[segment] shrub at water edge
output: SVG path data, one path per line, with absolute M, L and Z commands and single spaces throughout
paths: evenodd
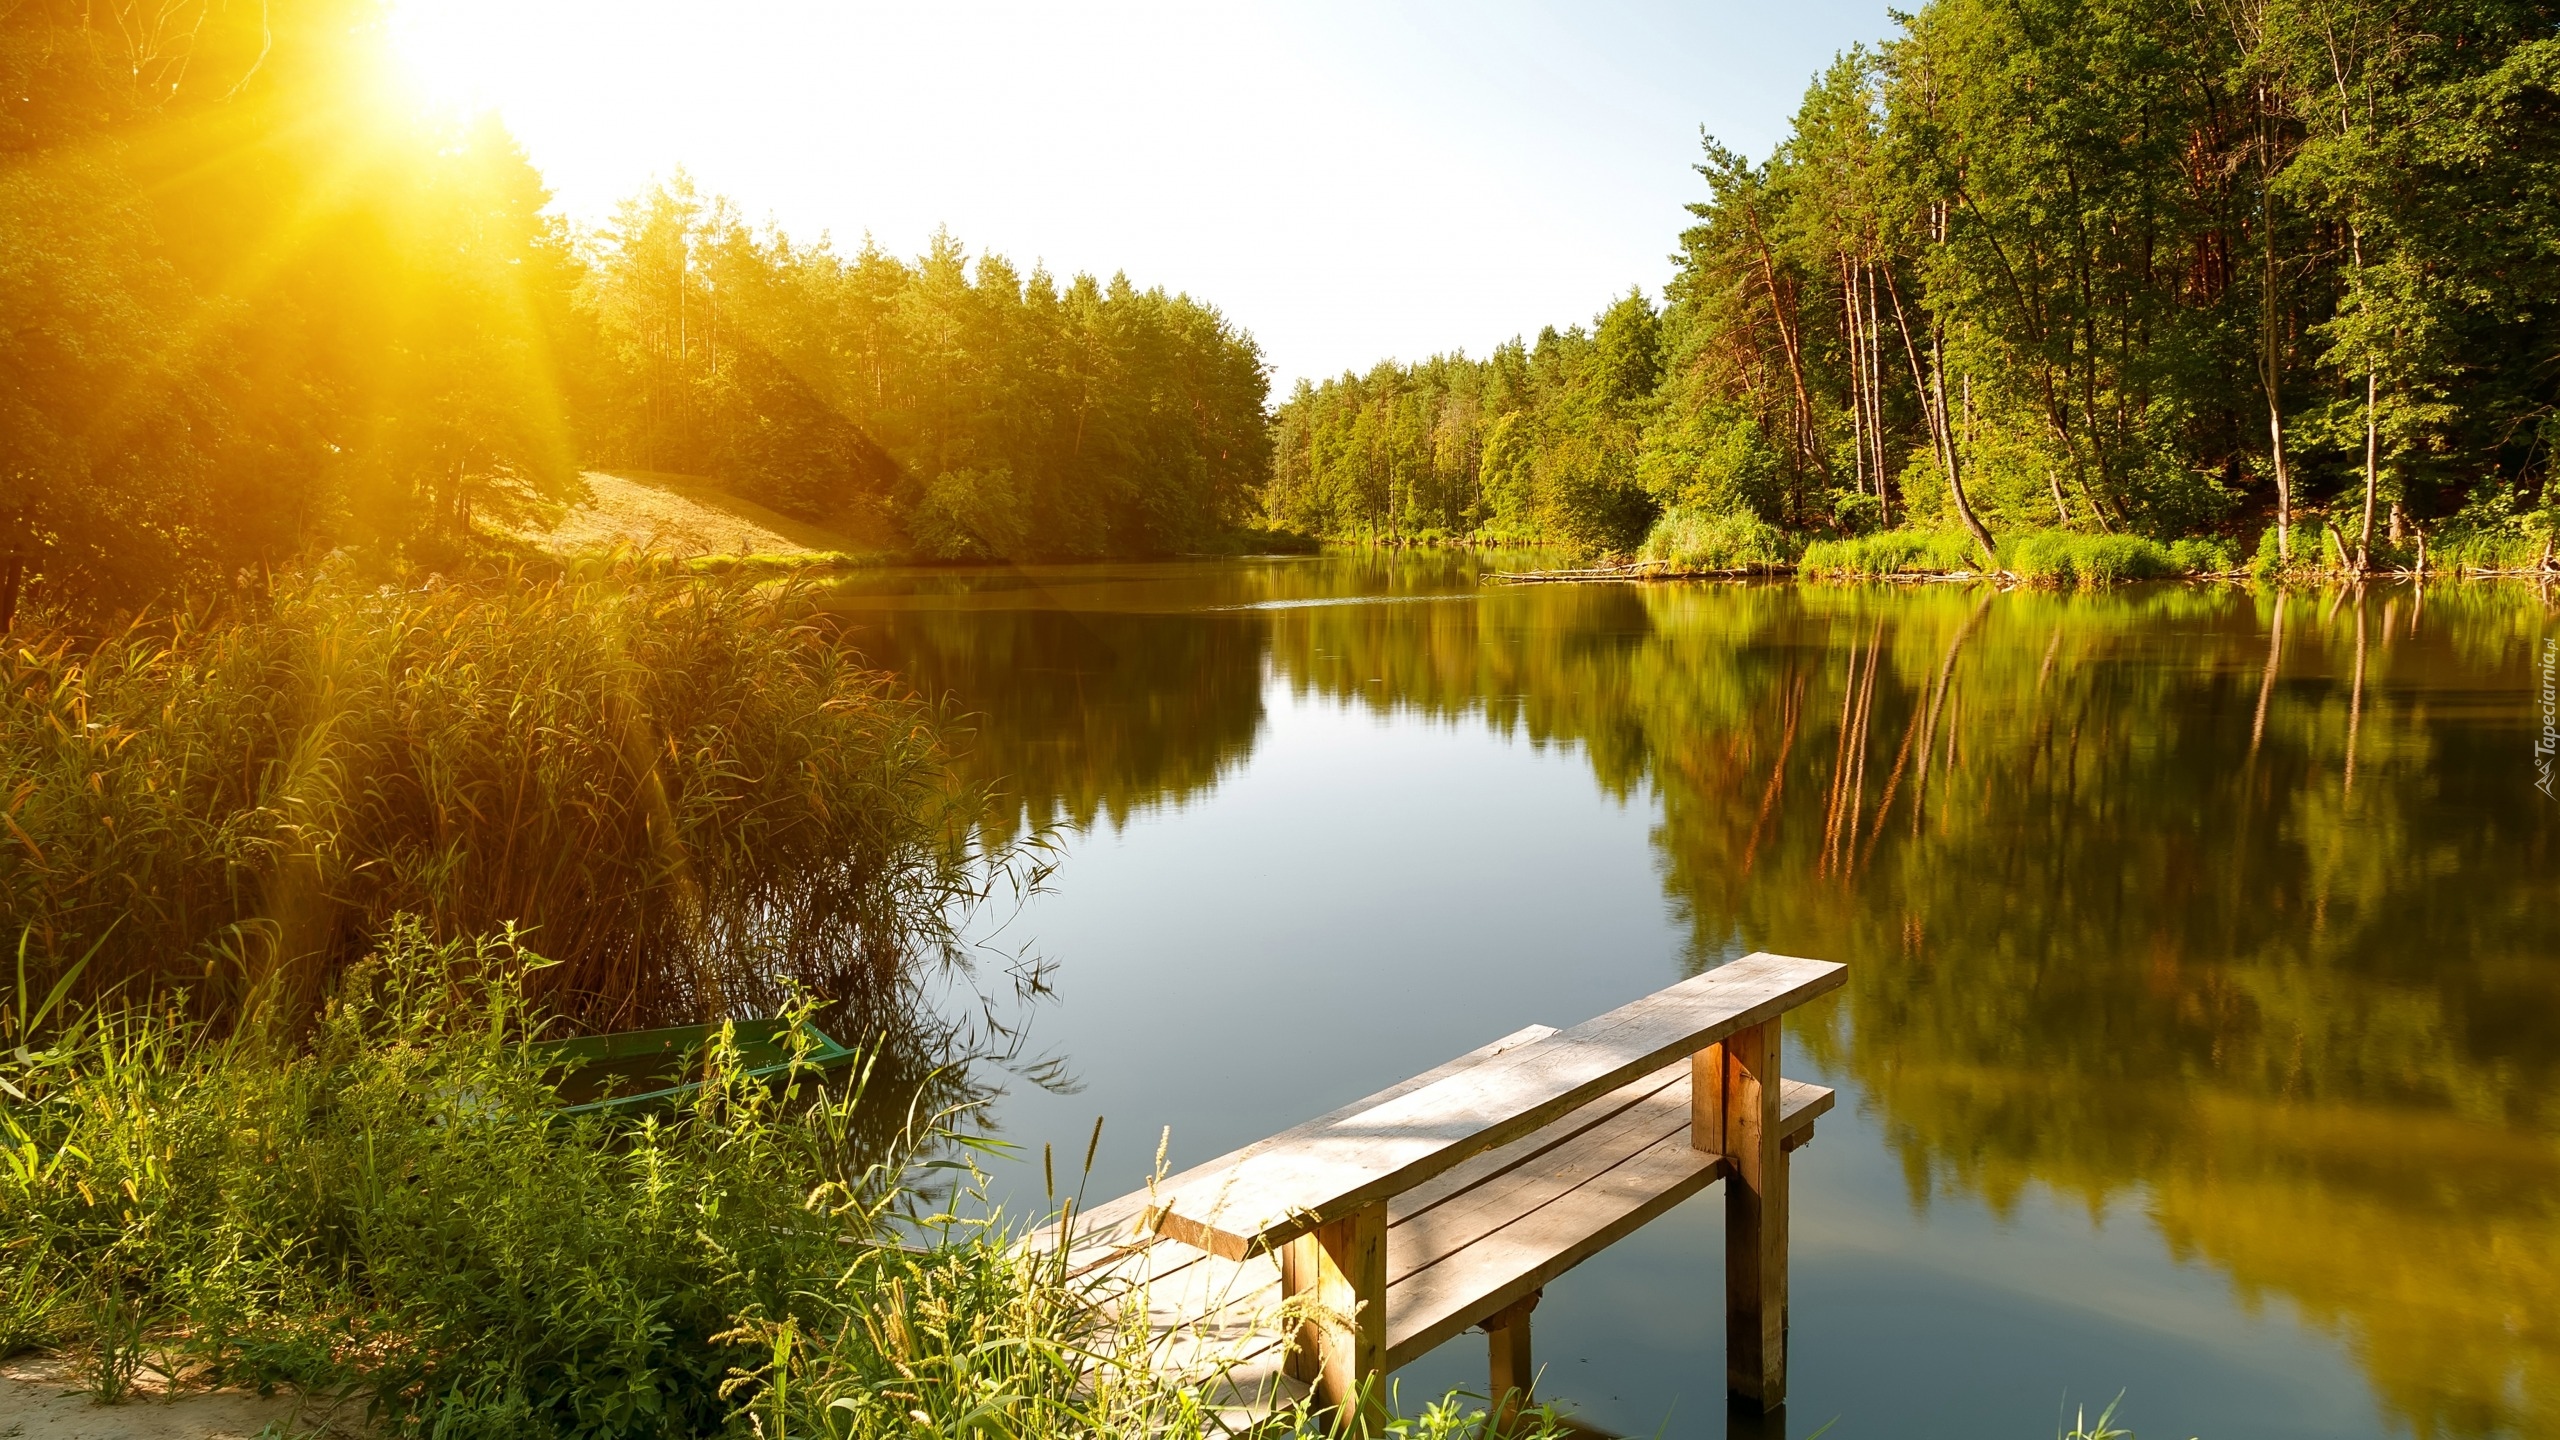
M 1799 567 L 1804 574 L 1840 578 L 1871 577 L 1902 573 L 1947 573 L 1979 570 L 1981 561 L 1972 540 L 1962 534 L 1914 530 L 1894 530 L 1813 542 L 1806 547 Z
M 1637 554 L 1638 560 L 1659 563 L 1684 571 L 1774 569 L 1789 563 L 1791 547 L 1781 532 L 1755 516 L 1742 512 L 1713 513 L 1676 507 L 1666 511 L 1652 526 Z

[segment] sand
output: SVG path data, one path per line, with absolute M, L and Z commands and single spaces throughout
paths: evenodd
M 697 556 L 790 555 L 858 549 L 846 536 L 786 516 L 726 492 L 700 479 L 645 472 L 611 473 L 590 470 L 583 475 L 587 495 L 547 531 L 521 531 L 522 537 L 560 553 L 590 553 L 623 546 L 685 558 Z
M 147 1372 L 137 1380 L 132 1396 L 117 1406 L 94 1404 L 61 1359 L 28 1353 L 0 1363 L 0 1440 L 254 1440 L 259 1437 L 361 1436 L 360 1410 L 332 1424 L 329 1411 L 282 1390 L 268 1398 L 243 1390 L 182 1387 L 173 1399 L 158 1376 Z

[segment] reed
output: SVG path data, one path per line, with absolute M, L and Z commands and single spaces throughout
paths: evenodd
M 2182 540 L 2178 549 L 2146 537 L 2125 535 L 2096 535 L 2059 531 L 2040 531 L 2015 536 L 2001 546 L 2002 566 L 2025 580 L 2060 585 L 2095 585 L 2179 576 L 2210 565 L 2211 552 Z
M 1791 558 L 1789 542 L 1774 527 L 1746 512 L 1717 513 L 1674 507 L 1658 518 L 1637 552 L 1639 561 L 1656 562 L 1683 571 L 1783 570 Z
M 517 928 L 558 962 L 536 981 L 542 1002 L 580 1024 L 606 1027 L 770 1008 L 787 983 L 851 1001 L 869 1020 L 898 1013 L 901 985 L 919 966 L 954 956 L 953 917 L 1012 872 L 1013 853 L 975 849 L 935 713 L 849 651 L 798 589 L 623 559 L 570 579 L 508 571 L 413 589 L 372 588 L 329 574 L 283 586 L 257 616 L 218 624 L 171 618 L 103 638 L 24 636 L 0 658 L 0 918 L 41 981 L 91 954 L 78 996 L 189 992 L 200 1016 L 256 1011 L 298 1018 L 397 913 L 450 940 Z
M 1806 547 L 1799 567 L 1803 574 L 1844 578 L 1875 577 L 1905 573 L 1947 573 L 1978 570 L 1982 562 L 1971 540 L 1962 534 L 1909 530 L 1891 530 L 1833 540 L 1817 540 Z

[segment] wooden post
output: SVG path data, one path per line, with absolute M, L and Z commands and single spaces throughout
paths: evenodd
M 1779 1022 L 1773 1019 L 1692 1056 L 1692 1144 L 1700 1150 L 1728 1156 L 1732 1168 L 1726 1179 L 1726 1305 L 1729 1393 L 1734 1399 L 1767 1411 L 1784 1404 L 1785 1393 L 1787 1309 L 1788 1169 L 1779 1134 Z
M 1376 1434 L 1384 1428 L 1383 1378 L 1385 1357 L 1386 1209 L 1382 1201 L 1289 1241 L 1280 1253 L 1284 1302 L 1298 1306 L 1297 1329 L 1285 1362 L 1287 1374 L 1310 1383 L 1317 1406 L 1346 1418 L 1356 1406 L 1363 1427 Z
M 1532 1356 L 1530 1315 L 1542 1296 L 1542 1291 L 1533 1291 L 1483 1322 L 1489 1348 L 1492 1433 L 1507 1433 L 1530 1403 L 1536 1375 Z

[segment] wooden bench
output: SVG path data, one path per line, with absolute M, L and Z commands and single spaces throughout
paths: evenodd
M 1383 1376 L 1471 1327 L 1488 1332 L 1494 1401 L 1506 1413 L 1525 1403 L 1533 1382 L 1528 1317 L 1546 1283 L 1717 1180 L 1726 1178 L 1728 1386 L 1734 1399 L 1767 1410 L 1784 1402 L 1788 1156 L 1833 1102 L 1831 1090 L 1779 1078 L 1781 1016 L 1844 982 L 1839 964 L 1755 953 L 1564 1031 L 1534 1025 L 1387 1090 L 1068 1219 L 1069 1265 L 1148 1332 L 1151 1365 L 1170 1376 L 1215 1387 L 1224 1417 L 1239 1428 L 1293 1402 L 1382 1419 Z

